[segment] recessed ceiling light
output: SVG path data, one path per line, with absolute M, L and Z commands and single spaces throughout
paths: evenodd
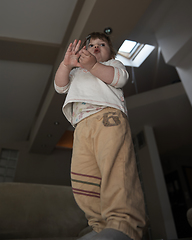
M 110 35 L 112 32 L 112 28 L 108 27 L 104 29 L 104 33 L 108 35 Z

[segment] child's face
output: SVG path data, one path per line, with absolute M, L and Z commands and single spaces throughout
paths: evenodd
M 107 42 L 101 39 L 97 38 L 98 39 L 90 39 L 90 44 L 89 42 L 88 48 L 87 50 L 96 57 L 98 63 L 99 62 L 104 62 L 109 60 L 110 58 L 111 60 L 111 52 L 109 46 Z

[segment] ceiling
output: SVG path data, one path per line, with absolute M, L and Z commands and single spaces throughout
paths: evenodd
M 154 0 L 120 0 L 116 1 L 106 0 L 28 0 L 0 0 L 0 145 L 16 142 L 28 141 L 30 152 L 50 153 L 66 130 L 71 126 L 64 117 L 61 110 L 65 95 L 56 94 L 53 88 L 54 75 L 69 43 L 75 39 L 84 39 L 91 31 L 103 31 L 107 26 L 112 28 L 111 38 L 116 51 L 125 39 L 129 39 L 151 44 L 157 47 L 139 68 L 126 67 L 130 75 L 130 80 L 123 90 L 130 106 L 134 96 L 145 94 L 180 81 L 175 68 L 166 64 L 160 52 L 155 38 L 154 31 L 160 20 L 169 8 L 174 4 L 173 0 L 166 1 Z M 189 123 L 192 119 L 192 111 L 186 95 L 180 82 L 181 94 L 168 102 L 160 101 L 156 104 L 151 103 L 150 106 L 142 106 L 130 109 L 129 113 L 131 126 L 135 134 L 145 123 L 153 126 L 160 151 L 167 151 L 167 145 L 163 144 L 165 138 L 171 142 L 170 149 L 191 144 L 189 135 L 192 131 Z M 178 129 L 180 140 L 172 142 L 175 137 L 174 128 Z M 139 119 L 143 119 L 142 123 L 136 120 Z M 177 107 L 181 105 L 179 113 Z

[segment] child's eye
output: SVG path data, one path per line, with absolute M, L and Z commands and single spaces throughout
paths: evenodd
M 90 48 L 94 46 L 93 44 L 89 44 L 89 46 Z
M 105 46 L 105 43 L 101 43 L 100 46 Z

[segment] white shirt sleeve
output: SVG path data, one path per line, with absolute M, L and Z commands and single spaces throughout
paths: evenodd
M 62 87 L 60 87 L 56 85 L 55 80 L 54 82 L 54 87 L 56 92 L 62 94 L 62 93 L 66 93 L 68 91 L 70 84 L 69 82 L 66 86 Z
M 125 67 L 120 61 L 116 60 L 115 61 L 114 59 L 109 61 L 109 65 L 114 67 L 114 78 L 111 84 L 110 85 L 116 88 L 121 88 L 127 83 L 129 76 L 129 75 Z M 107 63 L 106 65 L 108 65 Z
M 57 93 L 63 94 L 64 92 L 66 94 L 68 91 L 70 87 L 71 83 L 74 73 L 76 70 L 77 69 L 73 69 L 70 73 L 69 75 L 69 79 L 70 79 L 68 84 L 63 87 L 60 87 L 56 85 L 55 80 L 54 83 L 54 87 Z

